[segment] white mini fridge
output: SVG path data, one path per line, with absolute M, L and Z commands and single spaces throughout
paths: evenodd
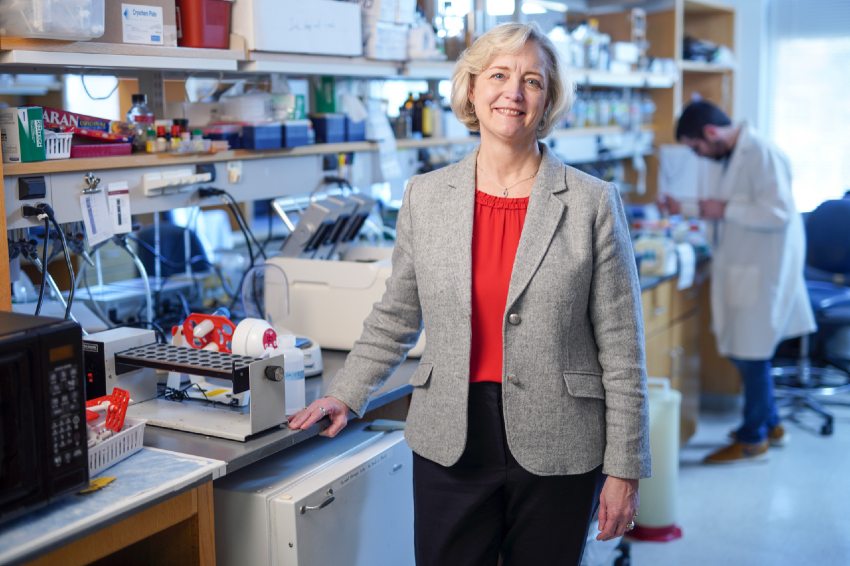
M 328 564 L 414 566 L 412 467 L 412 453 L 400 431 L 388 432 L 368 431 L 368 423 L 353 422 L 334 439 L 316 437 L 221 478 L 214 483 L 214 498 L 216 559 L 219 566 L 327 566 Z

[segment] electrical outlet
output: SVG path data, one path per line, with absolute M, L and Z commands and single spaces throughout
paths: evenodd
M 231 184 L 236 184 L 242 181 L 242 161 L 231 161 L 226 163 L 226 169 L 228 173 L 228 182 Z

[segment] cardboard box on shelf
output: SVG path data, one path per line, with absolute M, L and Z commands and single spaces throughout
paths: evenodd
M 393 60 L 402 61 L 407 59 L 407 43 L 409 26 L 405 24 L 397 24 L 378 21 L 366 29 L 364 25 L 364 55 L 370 59 L 383 60 Z
M 260 51 L 328 55 L 360 56 L 363 52 L 360 4 L 327 0 L 311 0 L 307 2 L 300 0 L 235 0 L 231 11 L 231 48 L 235 47 L 233 38 L 244 38 L 244 49 Z
M 46 157 L 43 116 L 42 108 L 36 107 L 14 108 L 0 108 L 0 147 L 2 145 L 3 163 L 14 163 L 44 161 Z
M 105 6 L 105 31 L 101 37 L 92 40 L 92 42 L 146 45 L 177 47 L 177 33 L 175 0 L 137 0 L 127 3 L 116 0 L 108 0 Z
M 65 132 L 72 132 L 76 135 L 103 141 L 123 143 L 132 142 L 135 134 L 134 126 L 126 122 L 116 121 L 73 113 L 68 111 L 44 107 L 43 112 L 44 125 L 47 127 L 58 128 Z

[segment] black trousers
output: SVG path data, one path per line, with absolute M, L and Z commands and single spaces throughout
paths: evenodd
M 522 468 L 512 456 L 506 441 L 501 399 L 501 383 L 477 383 L 469 385 L 469 424 L 467 446 L 460 460 L 452 467 L 445 467 L 413 453 L 416 566 L 496 566 L 500 552 L 505 566 L 579 566 L 589 525 L 597 509 L 599 497 L 605 477 L 599 467 L 585 474 L 557 476 L 538 476 Z

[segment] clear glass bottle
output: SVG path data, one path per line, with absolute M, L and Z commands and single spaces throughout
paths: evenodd
M 573 126 L 579 128 L 584 128 L 587 124 L 587 104 L 583 93 L 577 93 L 573 106 L 572 111 L 574 115 L 574 119 Z
M 656 110 L 656 106 L 648 92 L 643 92 L 640 105 L 641 109 L 641 120 L 643 124 L 652 124 L 654 120 L 654 115 Z
M 603 93 L 596 94 L 597 112 L 597 120 L 599 126 L 609 126 L 611 123 L 611 106 L 608 97 Z
M 594 127 L 598 126 L 598 122 L 597 103 L 596 98 L 592 96 L 586 96 L 586 127 Z
M 133 94 L 131 98 L 133 106 L 127 111 L 126 120 L 129 124 L 134 124 L 135 134 L 133 145 L 135 150 L 140 151 L 145 151 L 146 142 L 145 135 L 148 129 L 154 127 L 155 118 L 154 114 L 146 105 L 146 94 Z

